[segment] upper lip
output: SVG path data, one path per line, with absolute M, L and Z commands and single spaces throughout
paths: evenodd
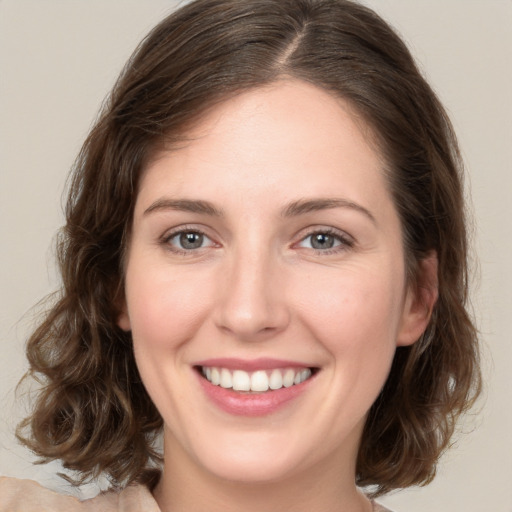
M 237 358 L 213 358 L 200 361 L 194 364 L 194 366 L 211 367 L 218 367 L 233 370 L 243 370 L 248 372 L 260 370 L 269 370 L 281 368 L 312 368 L 311 365 L 300 362 L 288 360 L 271 358 L 260 358 L 249 360 Z

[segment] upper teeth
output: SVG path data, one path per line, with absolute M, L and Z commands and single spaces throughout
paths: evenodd
M 299 384 L 309 378 L 312 373 L 310 368 L 287 369 L 259 370 L 251 373 L 241 370 L 230 370 L 225 368 L 211 367 L 202 367 L 202 372 L 208 381 L 215 385 L 228 389 L 232 388 L 237 391 L 245 391 L 264 392 L 269 390 L 277 390 L 283 387 L 288 387 Z

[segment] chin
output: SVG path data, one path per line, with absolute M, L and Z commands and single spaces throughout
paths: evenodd
M 287 479 L 293 476 L 298 470 L 298 465 L 280 455 L 263 458 L 256 454 L 252 457 L 248 454 L 241 457 L 228 457 L 223 460 L 217 460 L 215 464 L 208 464 L 207 468 L 215 477 L 233 482 L 244 484 L 267 484 L 279 482 Z
M 191 447 L 195 453 L 193 457 L 198 465 L 215 477 L 224 480 L 246 484 L 267 484 L 283 482 L 300 474 L 308 473 L 323 465 L 322 461 L 331 460 L 341 454 L 335 454 L 338 450 L 329 449 L 333 445 L 311 436 L 303 437 L 289 428 L 276 432 L 258 432 L 250 431 L 242 432 L 218 433 L 215 437 L 217 443 L 212 443 L 205 439 L 205 444 L 199 443 Z

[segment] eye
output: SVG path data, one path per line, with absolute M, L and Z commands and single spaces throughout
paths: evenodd
M 344 249 L 352 246 L 353 242 L 345 236 L 337 232 L 330 230 L 322 230 L 309 234 L 299 242 L 298 246 L 301 247 L 311 249 L 317 251 L 329 253 Z
M 165 237 L 163 241 L 171 250 L 182 253 L 196 250 L 216 245 L 210 238 L 200 231 L 196 230 L 179 230 L 181 231 L 174 232 Z
M 197 249 L 203 246 L 204 241 L 205 237 L 202 233 L 192 232 L 184 232 L 186 233 L 181 233 L 175 236 L 171 241 L 177 239 L 176 241 L 180 243 L 179 244 L 180 248 L 186 249 L 188 250 Z

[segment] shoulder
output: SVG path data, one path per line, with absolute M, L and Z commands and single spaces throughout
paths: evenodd
M 78 511 L 80 503 L 77 499 L 70 496 L 64 496 L 50 490 L 46 489 L 34 481 L 30 480 L 23 480 L 12 478 L 0 477 L 0 512 L 30 512 L 38 510 L 58 511 L 65 510 L 72 512 Z
M 372 502 L 373 508 L 372 512 L 394 512 L 389 509 L 373 501 Z
M 103 493 L 96 497 L 88 500 L 82 501 L 70 496 L 65 496 L 45 488 L 32 480 L 21 480 L 12 478 L 0 477 L 0 512 L 39 512 L 43 511 L 48 512 L 137 512 L 141 510 L 147 512 L 160 512 L 157 504 L 146 487 L 138 485 L 130 486 L 119 492 L 111 491 Z

